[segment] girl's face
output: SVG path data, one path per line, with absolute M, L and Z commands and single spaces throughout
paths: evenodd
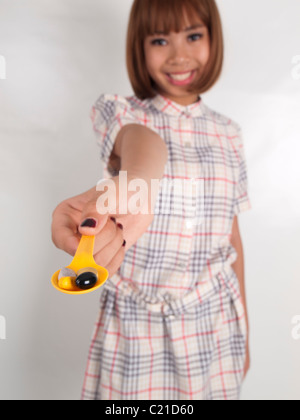
M 153 36 L 149 36 L 145 39 L 144 46 L 147 70 L 154 81 L 158 92 L 171 100 L 185 106 L 193 103 L 198 100 L 198 95 L 188 92 L 187 89 L 191 83 L 200 78 L 209 59 L 210 51 L 210 44 L 209 33 L 207 28 L 199 19 L 199 23 L 195 25 L 188 25 L 179 33 L 172 32 L 168 34 L 158 33 Z

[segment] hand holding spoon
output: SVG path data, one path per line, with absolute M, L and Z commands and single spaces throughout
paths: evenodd
M 93 255 L 95 239 L 95 236 L 85 236 L 83 235 L 73 260 L 70 265 L 54 273 L 51 280 L 53 287 L 63 293 L 75 295 L 85 294 L 96 290 L 104 284 L 109 275 L 108 271 L 104 268 L 96 264 Z

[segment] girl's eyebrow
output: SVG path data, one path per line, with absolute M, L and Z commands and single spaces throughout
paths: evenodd
M 202 24 L 197 24 L 195 25 L 194 25 L 183 30 L 186 32 L 190 31 L 191 30 L 200 29 L 198 28 L 203 28 L 206 26 Z
M 183 31 L 186 32 L 197 29 L 203 28 L 206 26 L 202 24 L 197 24 L 195 25 L 194 25 L 190 27 L 184 29 Z M 155 35 L 166 35 L 168 34 L 163 31 L 155 31 Z

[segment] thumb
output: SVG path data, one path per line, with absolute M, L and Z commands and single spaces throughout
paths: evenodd
M 108 220 L 109 214 L 99 214 L 97 211 L 96 200 L 91 200 L 93 201 L 88 202 L 82 211 L 81 220 L 80 224 L 78 228 L 78 232 L 83 235 L 90 236 L 95 236 L 103 229 L 106 224 Z

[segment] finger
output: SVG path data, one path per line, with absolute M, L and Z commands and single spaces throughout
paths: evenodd
M 65 226 L 64 226 L 57 227 L 57 232 L 59 232 L 59 235 L 55 232 L 53 232 L 52 237 L 53 242 L 57 248 L 58 248 L 64 251 L 73 256 L 74 256 L 78 247 L 80 241 L 81 235 L 77 233 L 74 233 L 73 229 L 71 229 Z
M 91 190 L 89 191 L 91 195 L 88 201 L 83 208 L 81 220 L 78 230 L 82 235 L 97 235 L 105 226 L 109 217 L 116 217 L 120 219 L 128 217 L 128 211 L 127 202 L 130 194 L 119 194 L 119 185 L 117 181 L 111 179 L 109 180 L 104 180 L 97 185 L 96 190 Z
M 111 277 L 115 274 L 116 274 L 119 269 L 121 266 L 124 260 L 125 254 L 125 250 L 123 246 L 117 253 L 114 257 L 109 263 L 106 267 L 106 268 L 109 273 L 109 277 Z
M 116 234 L 114 239 L 98 253 L 94 256 L 96 263 L 102 266 L 106 267 L 119 251 L 123 246 L 122 246 L 124 242 L 122 231 L 119 230 Z
M 95 236 L 94 253 L 94 255 L 97 255 L 104 248 L 113 241 L 117 234 L 118 229 L 117 225 L 114 221 L 109 218 L 106 224 L 102 230 Z
M 109 218 L 106 225 L 105 226 L 101 231 L 100 233 L 96 235 L 95 240 L 94 251 L 94 255 L 96 255 L 101 251 L 109 244 L 114 240 L 120 230 L 123 232 L 123 228 L 121 224 L 117 222 L 115 218 Z
M 72 221 L 66 214 L 62 212 L 61 208 L 57 208 L 57 210 L 53 212 L 52 227 L 51 225 L 52 240 L 56 247 L 63 250 L 71 255 L 75 255 L 76 250 L 78 246 L 80 240 L 80 236 L 77 231 L 77 226 Z
M 79 233 L 83 235 L 88 235 L 88 236 L 92 235 L 96 236 L 105 226 L 108 220 L 109 214 L 100 215 L 97 211 L 96 205 L 97 201 L 93 200 L 88 202 L 84 208 L 82 213 L 80 225 L 78 228 Z

